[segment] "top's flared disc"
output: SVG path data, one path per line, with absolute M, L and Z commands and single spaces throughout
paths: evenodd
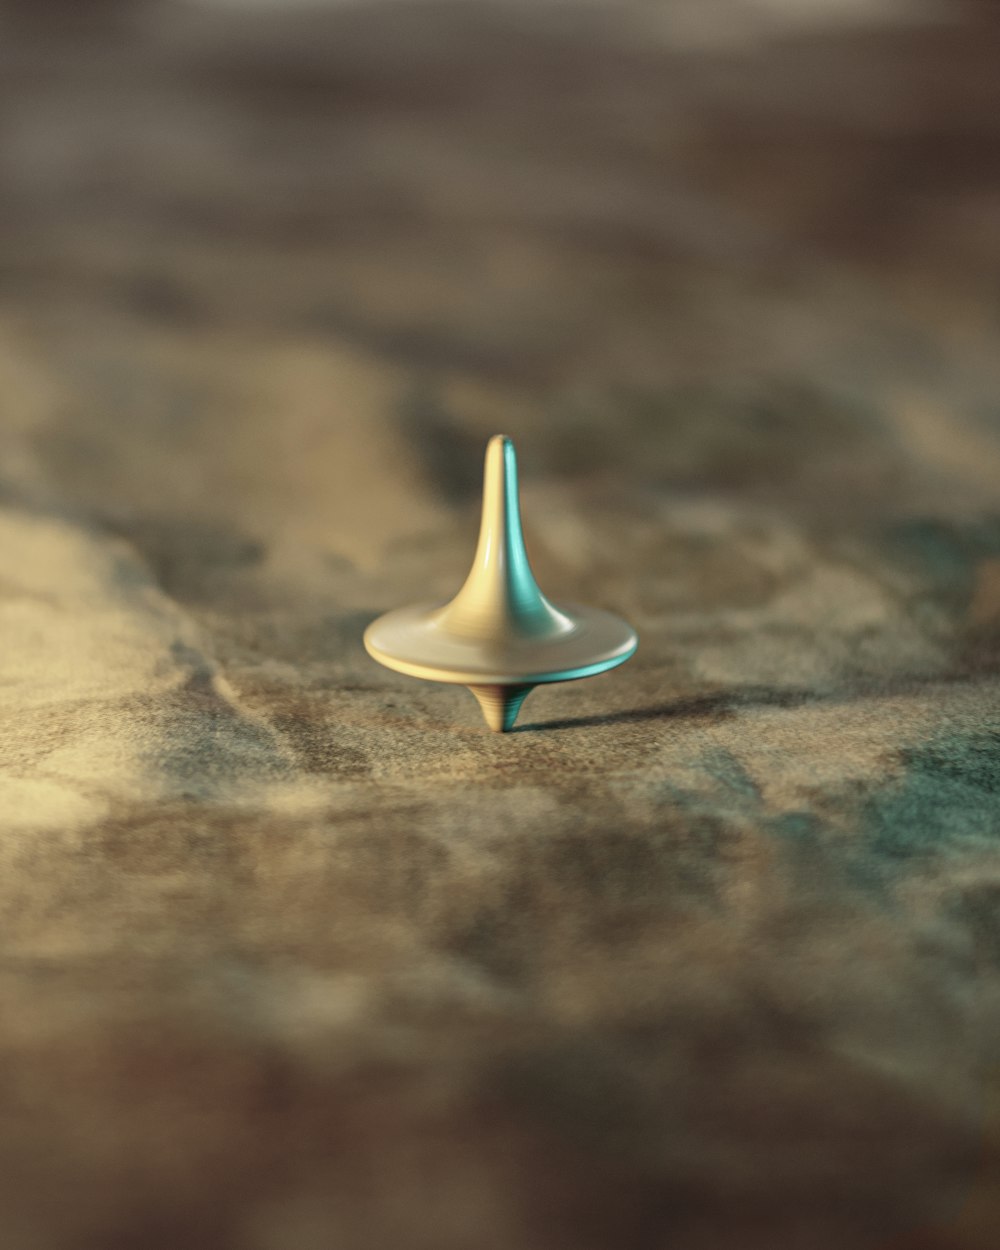
M 629 660 L 639 644 L 634 630 L 619 617 L 598 609 L 574 607 L 559 609 L 568 627 L 540 637 L 509 635 L 494 639 L 464 636 L 450 630 L 439 606 L 419 605 L 390 612 L 371 624 L 365 634 L 365 646 L 372 657 L 392 669 L 424 679 L 468 685 L 479 684 L 514 685 L 567 681 L 599 674 Z

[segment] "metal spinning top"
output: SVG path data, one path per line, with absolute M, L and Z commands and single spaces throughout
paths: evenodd
M 478 700 L 490 729 L 502 733 L 512 729 L 524 700 L 535 686 L 593 676 L 623 663 L 633 655 L 639 642 L 633 629 L 618 617 L 599 609 L 555 606 L 540 591 L 529 564 L 521 526 L 516 453 L 511 439 L 502 435 L 492 438 L 487 448 L 481 530 L 473 567 L 457 596 L 445 606 L 421 604 L 390 612 L 373 622 L 364 633 L 365 648 L 374 659 L 394 670 L 420 678 L 467 686 Z

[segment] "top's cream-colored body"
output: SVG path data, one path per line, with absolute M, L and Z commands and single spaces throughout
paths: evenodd
M 415 677 L 469 686 L 478 699 L 490 727 L 500 733 L 511 729 L 525 697 L 536 685 L 577 679 L 602 672 L 628 660 L 638 646 L 634 630 L 618 617 L 597 609 L 554 606 L 540 591 L 529 564 L 521 528 L 516 455 L 510 438 L 496 435 L 487 448 L 481 533 L 472 569 L 459 594 L 447 605 L 419 605 L 390 612 L 370 625 L 364 636 L 368 654 L 388 667 Z

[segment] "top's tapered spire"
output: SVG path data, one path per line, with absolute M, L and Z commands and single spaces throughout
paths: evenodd
M 467 685 L 475 695 L 491 728 L 499 732 L 510 731 L 525 697 L 535 685 L 572 680 L 601 673 L 629 659 L 638 643 L 633 629 L 611 613 L 589 608 L 558 609 L 543 595 L 536 582 L 527 556 L 521 525 L 516 455 L 510 438 L 494 436 L 487 448 L 481 529 L 473 567 L 457 596 L 444 607 L 422 604 L 388 613 L 371 624 L 365 632 L 365 644 L 372 657 L 389 667 L 416 677 Z
M 472 568 L 458 596 L 441 611 L 438 622 L 442 628 L 474 638 L 530 637 L 539 638 L 560 633 L 573 624 L 546 599 L 535 581 L 525 546 L 521 520 L 516 452 L 511 439 L 500 434 L 491 439 L 486 452 L 483 502 L 480 535 Z

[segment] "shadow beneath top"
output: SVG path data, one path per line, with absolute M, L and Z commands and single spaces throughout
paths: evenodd
M 627 724 L 663 720 L 678 720 L 725 719 L 734 715 L 742 707 L 797 707 L 823 698 L 822 693 L 813 690 L 790 688 L 749 687 L 678 699 L 650 706 L 609 713 L 523 724 L 512 732 L 523 733 Z

